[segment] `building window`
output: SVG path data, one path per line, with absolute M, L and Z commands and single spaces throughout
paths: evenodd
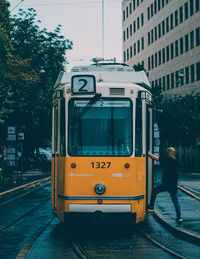
M 154 28 L 155 32 L 155 42 L 157 39 L 157 27 Z
M 126 7 L 126 16 L 128 19 L 128 7 Z
M 131 16 L 132 13 L 132 3 L 129 4 L 129 10 Z
M 195 0 L 195 10 L 197 13 L 200 9 L 200 1 L 199 0 Z
M 166 60 L 169 61 L 169 44 L 166 48 Z
M 148 32 L 148 45 L 150 45 L 150 40 L 151 36 L 150 38 L 150 32 Z
M 199 46 L 200 44 L 200 28 L 199 26 L 196 30 L 196 46 Z
M 163 75 L 162 80 L 163 91 L 165 91 L 165 75 L 164 77 Z
M 151 5 L 151 19 L 153 16 L 153 2 Z
M 183 7 L 182 5 L 179 9 L 179 23 L 182 23 L 183 21 Z
M 175 74 L 175 79 L 176 81 L 175 82 L 177 88 L 179 85 L 179 71 L 176 71 Z
M 134 21 L 133 24 L 133 31 L 135 34 L 136 30 L 136 21 Z
M 193 49 L 194 47 L 194 31 L 191 31 L 190 34 L 190 49 Z
M 162 0 L 162 8 L 164 8 L 165 4 L 165 0 Z
M 162 24 L 162 35 L 165 35 L 165 21 L 163 19 Z
M 133 11 L 136 9 L 135 0 L 133 0 Z
M 127 49 L 127 60 L 129 60 L 129 49 Z
M 123 31 L 123 36 L 124 42 L 126 40 L 125 31 Z
M 184 50 L 183 47 L 184 49 L 183 44 L 183 38 L 184 37 L 180 38 L 180 55 L 182 55 Z
M 134 43 L 134 57 L 136 54 L 136 43 Z
M 177 57 L 179 53 L 178 52 L 178 40 L 176 40 L 175 43 L 175 57 Z
M 141 48 L 143 51 L 144 47 L 144 37 L 142 37 L 141 40 Z
M 172 43 L 170 44 L 171 52 L 171 59 L 175 58 L 174 57 L 174 44 Z
M 139 0 L 137 0 L 137 8 L 139 5 Z
M 130 36 L 132 36 L 132 24 L 130 24 Z
M 145 25 L 144 24 L 144 14 L 142 12 L 141 17 L 141 26 Z
M 173 14 L 171 14 L 170 17 L 170 28 L 172 31 L 173 27 Z
M 161 80 L 163 79 L 159 78 L 159 82 L 158 86 L 161 91 L 161 87 L 162 83 Z
M 123 21 L 125 21 L 125 10 L 123 10 Z
M 189 38 L 187 33 L 185 36 L 185 51 L 186 53 L 189 49 Z
M 158 56 L 156 52 L 155 54 L 155 66 L 156 68 L 158 64 L 157 60 L 158 62 L 158 57 L 156 56 Z
M 170 75 L 168 73 L 167 78 L 167 90 L 171 89 L 170 88 Z
M 124 62 L 126 62 L 126 52 L 124 50 Z
M 157 2 L 156 1 L 158 0 L 154 1 L 154 12 L 156 15 L 157 11 Z
M 140 51 L 140 41 L 138 39 L 137 44 L 138 54 Z
M 190 15 L 191 17 L 194 13 L 194 1 L 192 0 L 190 0 Z
M 178 10 L 176 10 L 175 13 L 175 26 L 178 26 Z
M 148 57 L 148 69 L 150 72 L 150 57 Z
M 154 69 L 154 55 L 151 56 L 152 65 L 152 69 Z
M 164 60 L 162 60 L 164 65 L 165 61 L 165 48 L 163 48 L 162 51 L 162 59 Z
M 175 88 L 174 87 L 174 73 L 171 73 L 171 89 Z
M 133 55 L 132 46 L 130 46 L 130 57 L 131 59 Z
M 148 7 L 147 10 L 147 19 L 150 20 L 150 7 Z
M 153 43 L 154 38 L 153 35 L 154 37 L 153 33 L 154 35 L 153 30 L 152 28 L 151 33 L 151 43 Z
M 189 67 L 186 67 L 185 70 L 185 84 L 189 84 Z
M 126 34 L 128 40 L 129 36 L 129 28 L 126 29 L 126 32 L 127 36 Z
M 184 5 L 185 19 L 185 20 L 188 19 L 188 3 L 187 1 Z
M 161 49 L 158 54 L 159 54 L 159 65 L 161 65 Z
M 160 11 L 161 7 L 161 0 L 158 0 L 158 11 Z
M 138 16 L 137 18 L 137 27 L 138 31 L 140 27 L 140 20 Z
M 191 66 L 191 82 L 194 82 L 195 80 L 195 68 L 194 64 L 192 65 Z
M 166 20 L 166 33 L 170 32 L 169 31 L 169 17 L 167 17 Z
M 199 81 L 200 79 L 200 62 L 196 63 L 196 81 Z
M 161 35 L 161 24 L 159 24 L 158 27 L 158 36 L 160 39 Z

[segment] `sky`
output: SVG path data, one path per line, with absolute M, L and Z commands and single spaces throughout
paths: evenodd
M 68 63 L 67 68 L 68 72 L 73 65 L 84 65 L 90 63 L 90 59 L 97 57 L 101 58 L 103 53 L 102 49 L 102 0 L 10 0 L 10 7 L 11 15 L 17 14 L 19 8 L 26 10 L 29 8 L 33 8 L 36 10 L 38 19 L 41 20 L 41 27 L 45 28 L 49 31 L 54 31 L 58 24 L 62 24 L 61 34 L 66 38 L 73 42 L 73 50 L 69 50 L 66 54 Z M 118 62 L 122 62 L 122 13 L 121 8 L 122 4 L 122 0 L 104 0 L 104 59 L 111 59 L 116 58 Z

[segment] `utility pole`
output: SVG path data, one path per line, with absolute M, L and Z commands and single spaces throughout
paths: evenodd
M 102 58 L 104 58 L 104 0 L 102 0 Z

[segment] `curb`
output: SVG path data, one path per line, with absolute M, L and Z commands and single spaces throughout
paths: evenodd
M 191 242 L 197 245 L 200 245 L 200 235 L 197 234 L 193 232 L 183 229 L 180 227 L 176 227 L 170 224 L 170 222 L 162 215 L 158 209 L 155 209 L 153 215 L 156 219 L 168 229 L 178 236 L 179 236 L 187 241 L 189 240 Z

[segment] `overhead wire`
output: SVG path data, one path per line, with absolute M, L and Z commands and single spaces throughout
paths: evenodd
M 97 1 L 86 1 L 70 2 L 54 3 L 41 3 L 43 4 L 39 3 L 38 4 L 36 3 L 31 3 L 23 5 L 23 7 L 32 6 L 56 6 L 73 5 L 78 5 L 95 4 L 99 4 L 103 1 L 101 0 Z M 108 0 L 104 2 L 120 3 L 122 1 L 120 0 Z M 13 10 L 22 2 L 25 0 L 21 0 L 19 4 L 12 9 Z M 131 1 L 129 0 L 124 0 L 127 1 Z
M 22 0 L 12 9 L 11 10 L 11 11 L 15 10 L 24 0 Z

